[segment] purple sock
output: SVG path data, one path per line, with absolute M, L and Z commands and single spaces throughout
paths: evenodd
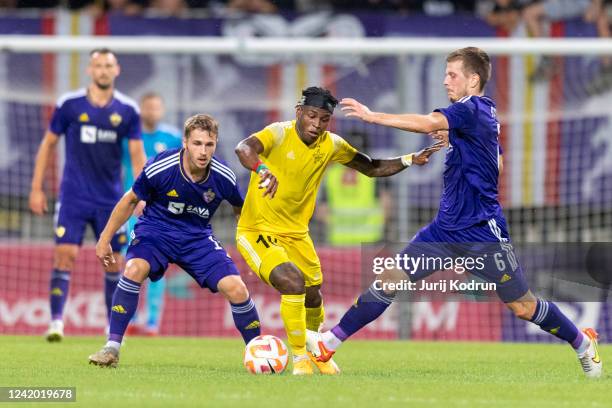
M 60 320 L 62 319 L 64 307 L 68 296 L 70 279 L 70 272 L 57 269 L 52 270 L 50 284 L 50 298 L 51 320 Z
M 141 284 L 131 280 L 123 276 L 119 281 L 112 300 L 112 305 L 110 319 L 110 327 L 108 340 L 120 343 L 131 319 L 137 308 L 138 304 L 139 292 Z
M 534 315 L 530 321 L 538 325 L 543 330 L 571 344 L 573 348 L 577 349 L 580 345 L 582 341 L 582 334 L 578 329 L 559 309 L 554 303 L 538 299 Z
M 245 343 L 247 343 L 252 339 L 260 335 L 260 323 L 256 307 L 252 299 L 249 297 L 245 302 L 237 304 L 230 303 L 232 314 L 236 327 L 240 332 Z
M 113 297 L 113 296 L 119 280 L 120 276 L 119 272 L 105 272 L 105 300 L 107 311 L 107 316 L 110 323 L 111 310 Z
M 390 306 L 393 301 L 393 297 L 388 296 L 381 290 L 377 290 L 372 285 L 365 292 L 361 294 L 357 300 L 345 314 L 337 325 L 331 330 L 337 338 L 343 341 L 356 332 L 377 318 Z

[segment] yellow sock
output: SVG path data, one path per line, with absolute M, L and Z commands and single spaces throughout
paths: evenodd
M 306 329 L 318 332 L 324 321 L 324 307 L 322 302 L 319 307 L 311 308 L 306 307 Z
M 284 323 L 289 345 L 292 350 L 294 356 L 298 355 L 302 355 L 306 353 L 305 347 L 306 331 L 306 312 L 304 304 L 305 298 L 305 294 L 298 295 L 281 295 L 280 314 Z

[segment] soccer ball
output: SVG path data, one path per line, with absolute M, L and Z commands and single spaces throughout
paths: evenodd
M 286 367 L 288 362 L 288 349 L 281 339 L 271 335 L 261 335 L 252 339 L 246 346 L 244 356 L 244 366 L 250 373 L 257 374 L 267 374 L 282 373 Z

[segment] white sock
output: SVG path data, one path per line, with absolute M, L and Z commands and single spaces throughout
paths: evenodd
M 321 333 L 321 338 L 325 345 L 328 349 L 335 350 L 342 344 L 342 340 L 338 339 L 331 330 Z
M 114 349 L 118 351 L 120 350 L 121 344 L 120 343 L 115 341 L 110 341 L 110 340 L 106 343 L 105 347 L 109 347 Z
M 585 354 L 588 349 L 590 345 L 590 338 L 586 335 L 581 332 L 580 334 L 583 336 L 582 341 L 579 347 L 575 350 L 579 357 L 581 357 Z
M 61 327 L 63 330 L 64 323 L 63 325 L 63 320 L 59 319 L 56 319 L 51 321 L 51 325 L 54 327 Z

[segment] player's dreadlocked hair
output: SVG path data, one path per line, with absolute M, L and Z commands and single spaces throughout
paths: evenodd
M 302 98 L 298 102 L 298 106 L 310 106 L 324 109 L 332 113 L 334 109 L 338 103 L 338 100 L 333 96 L 329 90 L 319 87 L 310 87 L 302 90 Z

